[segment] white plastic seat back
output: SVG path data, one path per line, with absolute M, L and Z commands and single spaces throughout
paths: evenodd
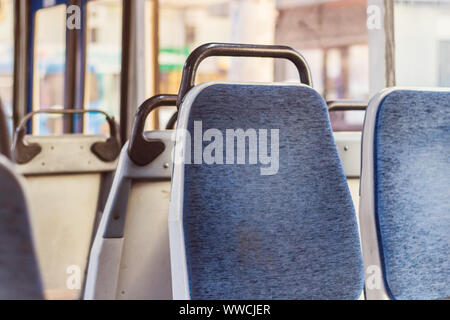
M 176 102 L 176 96 L 156 96 L 146 101 L 138 110 L 131 140 L 122 150 L 113 183 L 91 253 L 84 299 L 91 300 L 140 299 L 151 300 L 165 300 L 172 299 L 172 293 L 168 228 L 168 219 L 172 165 L 172 155 L 174 130 L 143 132 L 146 117 L 157 106 L 173 106 Z
M 85 274 L 94 233 L 104 204 L 103 199 L 116 164 L 118 144 L 112 119 L 108 118 L 112 130 L 109 138 L 99 135 L 68 135 L 41 137 L 37 136 L 25 136 L 25 124 L 32 114 L 19 125 L 15 138 L 13 152 L 17 164 L 17 171 L 25 177 L 32 213 L 30 219 L 35 238 L 37 254 L 42 274 L 45 297 L 49 299 L 79 299 L 82 295 L 85 282 Z

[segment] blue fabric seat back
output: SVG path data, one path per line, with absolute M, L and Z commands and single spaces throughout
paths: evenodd
M 212 128 L 221 130 L 225 146 L 227 129 L 256 129 L 259 138 L 264 138 L 258 130 L 267 128 L 268 154 L 276 150 L 271 148 L 272 130 L 279 130 L 279 170 L 273 175 L 261 175 L 262 164 L 250 164 L 251 147 L 248 138 L 245 145 L 246 165 L 233 164 L 185 165 L 183 209 L 183 224 L 191 299 L 358 299 L 362 293 L 363 271 L 356 217 L 345 177 L 333 138 L 326 105 L 318 93 L 305 86 L 213 84 L 201 90 L 191 105 L 187 127 L 194 141 L 194 122 L 202 121 L 203 133 Z M 237 142 L 234 146 L 234 156 L 239 152 Z M 224 148 L 224 163 L 229 150 Z M 211 142 L 203 142 L 204 151 Z
M 28 218 L 28 210 L 22 187 L 5 157 L 0 156 L 0 300 L 29 300 L 42 299 L 42 290 L 37 260 L 33 249 L 30 225 Z
M 441 92 L 402 90 L 397 90 L 388 94 L 379 106 L 375 128 L 374 153 L 375 205 L 379 244 L 386 288 L 393 299 L 442 299 L 450 296 L 450 92 Z

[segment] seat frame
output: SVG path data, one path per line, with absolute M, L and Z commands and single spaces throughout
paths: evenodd
M 387 290 L 384 276 L 380 250 L 375 211 L 375 182 L 374 177 L 375 173 L 374 168 L 374 145 L 376 122 L 378 111 L 381 104 L 386 97 L 393 92 L 401 90 L 422 91 L 445 92 L 450 92 L 450 89 L 438 88 L 395 87 L 385 89 L 378 93 L 370 102 L 366 113 L 366 117 L 363 131 L 362 146 L 362 163 L 360 193 L 360 208 L 359 212 L 362 248 L 366 282 L 365 288 L 366 300 L 390 300 L 392 299 Z
M 146 139 L 155 139 L 163 142 L 166 146 L 164 152 L 148 165 L 142 166 L 135 164 L 128 154 L 128 141 L 124 146 L 121 153 L 111 189 L 99 227 L 91 250 L 84 296 L 84 300 L 92 300 L 103 299 L 112 300 L 116 299 L 123 249 L 125 240 L 124 235 L 127 216 L 128 200 L 133 180 L 134 181 L 170 181 L 172 170 L 172 160 L 173 131 L 154 131 L 145 133 Z
M 198 85 L 189 91 L 186 95 L 181 106 L 178 121 L 175 141 L 174 156 L 174 167 L 172 179 L 171 200 L 169 214 L 169 234 L 171 259 L 173 296 L 174 300 L 191 300 L 187 262 L 183 221 L 184 182 L 184 178 L 185 166 L 183 160 L 184 154 L 183 150 L 187 144 L 187 136 L 184 134 L 187 130 L 191 108 L 198 95 L 209 86 L 224 83 L 222 82 L 206 82 Z M 276 85 L 283 86 L 292 86 L 292 84 L 285 84 L 281 83 Z M 239 83 L 242 85 L 253 85 L 256 83 Z M 304 86 L 309 87 L 301 83 L 299 86 Z M 264 83 L 258 83 L 258 85 L 264 85 Z M 360 295 L 363 296 L 363 291 Z

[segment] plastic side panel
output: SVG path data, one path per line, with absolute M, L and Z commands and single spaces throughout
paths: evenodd
M 168 218 L 170 194 L 170 181 L 161 181 L 159 182 L 134 182 L 131 189 L 128 206 L 124 237 L 124 244 L 120 268 L 117 293 L 117 299 L 134 299 L 167 300 L 172 299 L 172 290 L 170 266 L 170 258 L 168 228 Z
M 359 178 L 361 169 L 361 139 L 362 135 L 361 132 L 335 132 L 334 136 L 338 150 L 346 176 L 349 178 Z
M 99 253 L 95 255 L 95 259 L 91 259 L 89 266 L 89 270 L 84 299 L 87 300 L 114 300 L 117 290 L 117 280 L 119 272 L 119 268 L 123 245 L 123 239 L 105 239 L 99 236 L 94 243 L 93 253 Z
M 46 297 L 50 299 L 76 299 L 80 297 L 81 290 L 83 283 L 97 209 L 101 175 L 97 174 L 78 175 L 31 176 L 26 179 L 32 210 L 31 223 L 36 242 L 37 253 L 42 275 Z

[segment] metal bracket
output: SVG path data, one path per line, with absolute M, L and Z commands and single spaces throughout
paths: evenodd
M 129 156 L 136 165 L 144 166 L 150 163 L 154 160 L 165 150 L 165 146 L 163 142 L 159 140 L 148 140 L 143 135 L 146 120 L 148 115 L 157 108 L 163 106 L 172 106 L 176 105 L 177 99 L 177 95 L 157 95 L 145 101 L 139 108 L 136 114 L 131 137 L 128 149 Z
M 105 116 L 110 128 L 110 135 L 107 141 L 94 143 L 91 147 L 91 151 L 101 160 L 105 162 L 111 162 L 116 160 L 120 153 L 120 146 L 117 134 L 117 126 L 113 118 L 103 111 L 97 110 L 70 110 L 72 109 L 60 110 L 51 109 L 47 110 L 41 110 L 33 112 L 25 116 L 17 128 L 13 144 L 13 156 L 15 161 L 19 164 L 24 164 L 28 163 L 36 157 L 42 150 L 41 146 L 35 143 L 27 144 L 23 141 L 26 134 L 26 130 L 27 122 L 36 115 L 43 114 L 54 114 L 69 115 L 93 113 L 99 113 Z

